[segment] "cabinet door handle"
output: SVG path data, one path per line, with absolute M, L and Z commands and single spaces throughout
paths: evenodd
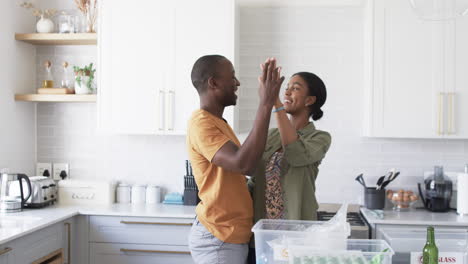
M 454 112 L 455 104 L 454 100 L 455 95 L 453 92 L 449 92 L 451 93 L 448 93 L 448 133 L 446 134 L 455 134 L 454 128 L 455 124 Z
M 121 224 L 127 224 L 144 225 L 162 225 L 179 226 L 190 226 L 193 224 L 189 223 L 173 223 L 155 222 L 147 222 L 129 221 L 120 221 Z
M 64 223 L 67 229 L 67 244 L 68 242 L 67 251 L 67 264 L 71 264 L 71 223 Z
M 165 108 L 164 104 L 165 100 L 165 91 L 161 90 L 159 92 L 159 105 L 161 113 L 160 111 L 159 115 L 160 119 L 159 122 L 159 131 L 163 131 L 164 130 L 164 126 Z
M 5 254 L 13 250 L 11 249 L 13 248 L 7 247 L 1 250 L 0 251 L 0 256 Z
M 69 223 L 64 223 L 64 224 L 67 228 L 67 241 L 68 245 L 67 250 L 67 264 L 71 264 L 71 224 Z
M 443 116 L 442 118 L 443 105 L 444 93 L 440 92 L 438 95 L 438 112 L 437 129 L 437 133 L 438 135 L 442 135 L 443 133 L 442 128 Z
M 120 251 L 126 253 L 154 253 L 171 254 L 190 254 L 190 252 L 186 251 L 174 251 L 156 250 L 149 250 L 135 249 L 131 249 L 121 248 Z
M 175 91 L 172 90 L 168 92 L 168 106 L 167 113 L 168 111 L 167 119 L 168 125 L 168 130 L 174 130 L 174 116 L 175 98 Z

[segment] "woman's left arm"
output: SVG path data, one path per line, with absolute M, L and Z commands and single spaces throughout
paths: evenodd
M 331 143 L 331 137 L 329 133 L 321 131 L 312 135 L 300 136 L 298 135 L 296 130 L 287 116 L 286 111 L 280 110 L 275 114 L 282 145 L 285 153 L 284 157 L 291 166 L 307 166 L 323 159 Z M 278 97 L 275 107 L 277 109 L 283 106 Z
M 331 137 L 329 133 L 322 131 L 317 131 L 309 135 L 305 135 L 301 136 L 295 141 L 289 144 L 284 147 L 284 157 L 290 165 L 294 167 L 305 166 L 313 164 L 323 159 L 331 144 Z
M 282 110 L 275 112 L 275 114 L 276 118 L 279 132 L 280 133 L 281 143 L 283 147 L 283 148 L 289 144 L 297 140 L 298 136 L 296 130 L 293 126 L 286 113 L 286 111 Z M 275 104 L 275 109 L 277 109 L 284 106 L 283 105 L 278 97 L 278 99 Z

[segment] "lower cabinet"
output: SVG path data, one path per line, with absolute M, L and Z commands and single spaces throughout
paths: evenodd
M 0 264 L 28 264 L 51 263 L 58 264 L 71 263 L 69 256 L 71 256 L 71 227 L 73 219 L 69 219 L 69 220 L 57 223 L 16 239 L 5 245 L 0 245 Z
M 90 264 L 110 263 L 115 264 L 145 264 L 149 263 L 156 264 L 170 264 L 193 263 L 190 253 L 186 246 L 167 246 L 157 245 L 135 244 L 105 243 L 90 243 L 90 255 L 91 257 Z
M 179 218 L 127 217 L 100 216 L 89 216 L 89 254 L 90 264 L 108 263 L 117 264 L 162 263 L 166 264 L 177 263 L 193 263 L 188 246 L 188 238 L 193 219 Z
M 4 244 L 6 245 L 0 245 L 0 264 L 13 264 L 13 249 L 12 245 L 8 244 Z

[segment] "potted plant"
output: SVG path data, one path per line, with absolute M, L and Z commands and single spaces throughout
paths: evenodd
M 75 75 L 75 93 L 78 94 L 90 94 L 95 93 L 96 88 L 95 87 L 94 83 L 95 71 L 96 71 L 93 67 L 93 63 L 90 63 L 90 64 L 82 68 L 75 66 L 73 68 Z

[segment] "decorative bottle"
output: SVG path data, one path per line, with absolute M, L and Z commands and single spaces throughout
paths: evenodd
M 69 63 L 65 61 L 62 65 L 63 67 L 62 75 L 61 80 L 61 88 L 70 88 L 70 84 L 68 68 Z
M 427 240 L 425 245 L 423 249 L 423 264 L 438 264 L 438 249 L 435 243 L 434 230 L 433 226 L 429 226 L 428 228 L 427 226 Z
M 52 74 L 51 69 L 51 63 L 48 59 L 44 64 L 45 70 L 45 78 L 42 82 L 42 88 L 52 88 L 54 87 L 54 83 Z

